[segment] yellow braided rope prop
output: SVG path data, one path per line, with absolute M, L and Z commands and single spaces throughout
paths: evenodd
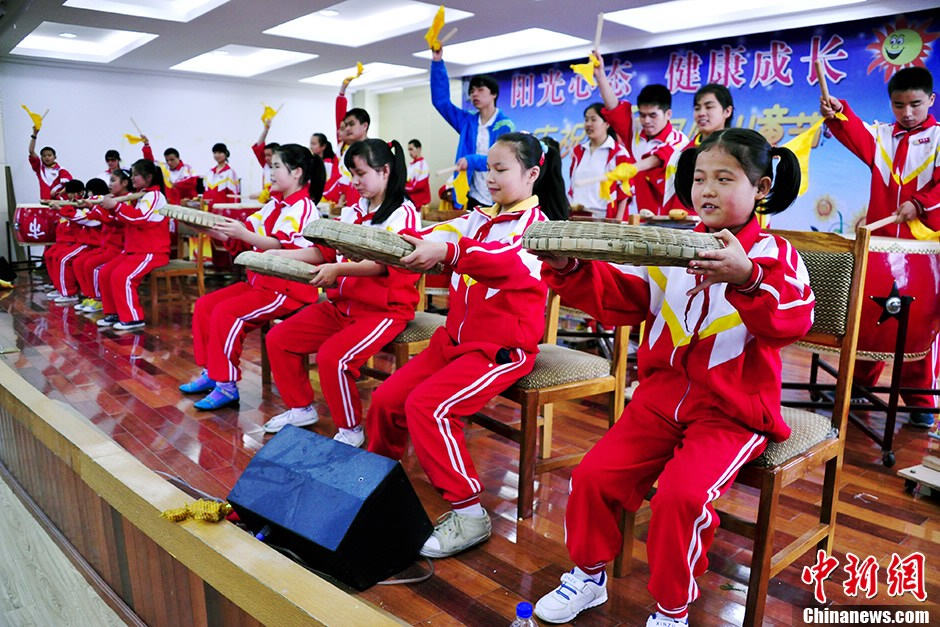
M 232 511 L 232 507 L 229 503 L 202 499 L 200 499 L 192 503 L 183 507 L 166 510 L 161 513 L 161 517 L 174 522 L 180 522 L 189 518 L 209 522 L 218 522 L 225 518 Z

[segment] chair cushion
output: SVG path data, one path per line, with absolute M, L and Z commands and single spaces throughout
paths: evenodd
M 407 326 L 394 340 L 395 343 L 402 343 L 415 342 L 429 340 L 434 332 L 440 327 L 445 324 L 446 317 L 442 315 L 424 312 L 416 312 L 413 320 L 409 321 Z
M 195 274 L 197 267 L 197 262 L 183 259 L 171 259 L 167 264 L 154 269 L 154 272 L 170 272 L 191 271 Z
M 782 415 L 784 420 L 791 428 L 792 432 L 788 439 L 779 443 L 770 442 L 762 455 L 757 458 L 753 463 L 760 466 L 769 467 L 779 465 L 806 451 L 815 445 L 827 439 L 836 437 L 836 431 L 833 427 L 830 417 L 807 411 L 794 408 L 782 407 Z
M 568 383 L 593 379 L 601 377 L 610 376 L 611 366 L 610 362 L 604 358 L 553 344 L 540 344 L 534 367 L 532 371 L 517 381 L 516 386 L 525 389 L 543 388 Z

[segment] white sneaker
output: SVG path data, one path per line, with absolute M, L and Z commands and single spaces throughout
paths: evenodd
M 131 331 L 143 329 L 146 325 L 146 322 L 142 320 L 138 321 L 120 322 L 113 324 L 112 328 L 117 331 Z
M 357 427 L 359 428 L 351 429 L 340 428 L 333 438 L 336 441 L 358 448 L 362 446 L 365 440 L 365 435 L 361 426 Z
M 688 626 L 688 618 L 687 616 L 681 619 L 674 619 L 657 613 L 653 613 L 648 617 L 646 625 L 648 627 L 665 627 Z
M 276 433 L 288 425 L 292 425 L 300 427 L 315 424 L 318 420 L 318 415 L 316 410 L 312 405 L 304 408 L 292 408 L 272 418 L 263 425 L 263 430 L 268 433 Z
M 54 300 L 62 297 L 62 294 L 56 290 L 51 291 L 45 294 L 45 298 L 50 300 Z
M 444 558 L 461 552 L 485 541 L 491 536 L 492 525 L 489 515 L 484 511 L 483 516 L 476 516 L 462 515 L 452 510 L 439 517 L 432 534 L 425 543 L 420 552 L 421 556 L 436 558 Z
M 78 296 L 63 296 L 56 297 L 53 301 L 54 303 L 59 304 L 65 304 L 78 302 Z
M 599 584 L 589 577 L 582 580 L 572 572 L 566 572 L 561 577 L 561 584 L 551 592 L 543 596 L 536 604 L 534 609 L 535 613 L 541 620 L 552 623 L 563 623 L 570 622 L 582 611 L 602 604 L 607 601 L 606 578 L 606 573 L 603 574 Z

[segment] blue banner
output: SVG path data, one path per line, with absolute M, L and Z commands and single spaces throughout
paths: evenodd
M 694 91 L 709 82 L 728 86 L 735 101 L 734 125 L 758 130 L 773 144 L 785 143 L 819 119 L 819 88 L 814 61 L 821 61 L 832 96 L 846 99 L 863 120 L 895 122 L 885 84 L 898 69 L 914 65 L 926 67 L 940 80 L 935 41 L 940 33 L 931 26 L 940 11 L 932 10 L 907 14 L 669 47 L 646 49 L 604 55 L 608 78 L 619 99 L 634 102 L 637 93 L 648 83 L 665 84 L 673 95 L 672 123 L 689 137 L 696 132 L 692 113 Z M 499 107 L 514 120 L 516 128 L 541 136 L 550 135 L 559 141 L 566 160 L 573 146 L 584 141 L 583 112 L 588 105 L 601 99 L 596 89 L 572 71 L 569 64 L 586 62 L 586 57 L 565 62 L 504 71 L 493 75 L 500 85 Z M 811 152 L 809 189 L 789 210 L 772 218 L 772 227 L 847 232 L 866 215 L 870 174 L 868 168 L 824 131 Z

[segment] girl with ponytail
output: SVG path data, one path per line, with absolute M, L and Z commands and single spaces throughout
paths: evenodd
M 712 232 L 726 245 L 721 250 L 702 253 L 686 267 L 639 267 L 555 257 L 546 257 L 542 277 L 565 301 L 609 325 L 647 325 L 640 360 L 639 385 L 620 419 L 587 454 L 573 473 L 565 521 L 567 547 L 575 568 L 561 575 L 561 585 L 538 600 L 534 611 L 544 622 L 569 622 L 582 611 L 607 601 L 605 565 L 619 553 L 622 537 L 618 525 L 621 509 L 636 510 L 654 482 L 658 481 L 648 539 L 650 578 L 648 587 L 658 605 L 646 626 L 688 625 L 688 608 L 700 592 L 694 580 L 707 569 L 707 555 L 718 521 L 711 503 L 728 489 L 742 465 L 760 456 L 769 441 L 783 442 L 791 433 L 780 412 L 781 348 L 801 338 L 812 325 L 814 299 L 806 269 L 798 254 L 782 237 L 762 231 L 755 213 L 780 213 L 797 197 L 800 180 L 797 158 L 786 148 L 772 148 L 762 136 L 748 129 L 718 130 L 680 157 L 676 181 L 678 195 L 703 218 L 695 230 Z
M 248 271 L 246 280 L 205 295 L 197 300 L 194 308 L 192 326 L 195 362 L 204 368 L 196 379 L 179 387 L 183 393 L 210 393 L 195 404 L 196 409 L 211 410 L 238 403 L 237 382 L 242 374 L 238 366 L 245 334 L 270 320 L 284 317 L 317 300 L 317 287 Z M 227 219 L 209 231 L 209 235 L 221 241 L 232 251 L 249 248 L 257 251 L 306 249 L 314 245 L 302 236 L 303 227 L 319 216 L 316 205 L 322 195 L 325 177 L 322 159 L 311 155 L 307 148 L 295 143 L 279 146 L 272 158 L 272 192 L 277 192 L 263 207 L 244 221 Z
M 490 148 L 487 157 L 486 185 L 496 204 L 491 207 L 478 206 L 462 216 L 406 237 L 417 249 L 401 261 L 414 270 L 427 270 L 438 264 L 453 270 L 450 286 L 449 311 L 445 325 L 434 333 L 427 349 L 408 362 L 374 392 L 367 420 L 370 451 L 400 460 L 410 437 L 420 463 L 434 485 L 451 504 L 452 511 L 443 516 L 420 552 L 427 557 L 446 557 L 486 540 L 491 535 L 491 522 L 478 497 L 483 488 L 463 438 L 463 420 L 483 407 L 494 396 L 531 371 L 543 335 L 547 289 L 540 278 L 538 258 L 521 248 L 522 233 L 533 223 L 549 219 L 566 219 L 568 208 L 557 149 L 544 149 L 542 143 L 530 134 L 512 132 L 501 135 Z
M 311 283 L 325 289 L 329 300 L 309 306 L 274 328 L 266 337 L 268 355 L 274 380 L 288 410 L 265 423 L 264 430 L 273 434 L 289 424 L 301 427 L 318 421 L 305 358 L 307 354 L 316 353 L 321 391 L 337 430 L 335 440 L 357 447 L 364 443 L 361 403 L 356 385 L 360 366 L 403 331 L 413 317 L 418 300 L 415 273 L 366 260 L 353 262 L 331 248 L 319 245 L 312 248 L 271 252 L 316 264 Z M 420 215 L 405 193 L 406 169 L 403 147 L 396 141 L 367 139 L 351 144 L 344 156 L 344 164 L 351 174 L 351 184 L 359 195 L 358 202 L 342 209 L 340 221 L 398 232 L 413 232 L 420 224 Z

